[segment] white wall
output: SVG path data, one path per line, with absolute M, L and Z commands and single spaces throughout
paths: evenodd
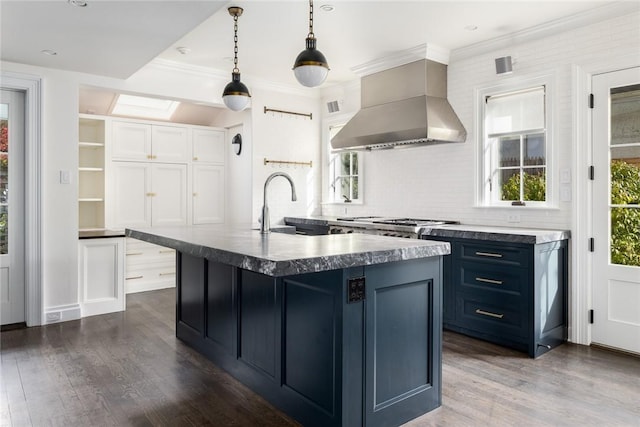
M 92 86 L 126 92 L 152 95 L 217 105 L 222 105 L 220 96 L 229 76 L 214 76 L 209 72 L 173 69 L 165 64 L 150 64 L 126 80 L 122 80 L 0 61 L 1 71 L 33 75 L 42 79 L 42 200 L 43 223 L 42 228 L 42 293 L 44 312 L 61 311 L 63 320 L 77 318 L 80 313 L 78 302 L 78 215 L 77 211 L 78 123 L 78 99 L 80 86 Z M 230 112 L 220 117 L 220 126 L 227 127 L 244 124 L 245 144 L 240 157 L 231 154 L 228 172 L 229 197 L 237 197 L 227 215 L 230 222 L 246 222 L 257 217 L 249 212 L 258 194 L 261 202 L 263 176 L 268 169 L 253 160 L 252 147 L 257 148 L 260 162 L 263 156 L 317 159 L 319 129 L 316 121 L 301 126 L 281 119 L 265 118 L 256 109 L 238 113 Z M 316 112 L 315 91 L 302 91 L 303 95 L 253 88 L 253 105 L 273 105 L 288 109 Z M 295 174 L 299 194 L 305 208 L 294 212 L 300 214 L 317 209 L 317 188 L 311 181 L 316 178 L 306 173 L 299 176 Z M 71 171 L 71 182 L 68 186 L 59 183 L 59 170 Z M 284 199 L 273 194 L 272 201 Z M 254 178 L 253 168 L 260 170 Z M 277 215 L 284 216 L 282 212 L 272 217 L 278 222 Z
M 264 184 L 269 175 L 275 172 L 284 172 L 290 175 L 295 184 L 298 198 L 296 202 L 291 202 L 291 190 L 288 182 L 282 177 L 275 178 L 269 186 L 268 195 L 271 225 L 282 224 L 284 216 L 302 216 L 319 214 L 320 190 L 320 142 L 321 124 L 319 107 L 314 90 L 309 91 L 312 98 L 291 94 L 284 96 L 270 90 L 254 89 L 252 96 L 253 146 L 253 222 L 256 227 L 263 203 L 263 192 Z M 264 164 L 264 158 L 272 160 L 303 162 L 312 162 L 312 166 Z M 280 113 L 264 112 L 264 106 L 269 108 L 307 114 L 311 112 L 312 118 Z
M 349 214 L 403 215 L 428 218 L 454 219 L 467 223 L 504 225 L 508 213 L 517 212 L 521 214 L 521 222 L 513 226 L 571 229 L 572 202 L 559 202 L 556 209 L 488 208 L 474 207 L 477 170 L 475 157 L 478 144 L 475 128 L 474 90 L 504 82 L 506 78 L 495 74 L 494 58 L 509 54 L 515 58 L 514 73 L 506 79 L 516 80 L 551 73 L 555 78 L 554 106 L 556 112 L 554 118 L 555 136 L 552 142 L 557 146 L 557 159 L 552 173 L 557 182 L 560 170 L 574 168 L 572 145 L 575 131 L 572 101 L 574 83 L 572 79 L 573 67 L 628 55 L 640 55 L 640 14 L 635 13 L 533 41 L 517 44 L 480 55 L 458 59 L 454 50 L 448 69 L 448 98 L 469 133 L 465 144 L 453 144 L 384 151 L 364 152 L 364 177 L 365 191 L 364 206 L 346 206 Z M 323 215 L 344 214 L 345 205 L 323 205 Z M 360 97 L 353 89 L 343 95 L 351 99 Z M 573 181 L 578 179 L 576 171 L 572 169 Z

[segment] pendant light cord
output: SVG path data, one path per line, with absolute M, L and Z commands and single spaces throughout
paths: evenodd
M 314 38 L 313 27 L 313 0 L 310 0 L 309 22 L 309 31 L 308 38 Z
M 239 70 L 237 65 L 238 63 L 238 38 L 237 34 L 238 30 L 238 13 L 234 14 L 234 69 L 231 71 L 234 73 L 239 73 Z

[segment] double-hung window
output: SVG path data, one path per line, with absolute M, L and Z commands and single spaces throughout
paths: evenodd
M 361 157 L 357 151 L 339 151 L 330 153 L 329 170 L 329 175 L 330 179 L 329 186 L 329 193 L 332 202 L 357 202 L 362 200 L 361 185 L 360 179 L 361 173 Z M 329 126 L 329 134 L 330 140 L 344 125 L 344 124 Z
M 548 171 L 549 145 L 547 115 L 547 85 L 539 85 L 508 91 L 482 95 L 483 111 L 483 131 L 482 160 L 483 182 L 481 193 L 481 204 L 488 206 L 546 206 L 549 199 Z

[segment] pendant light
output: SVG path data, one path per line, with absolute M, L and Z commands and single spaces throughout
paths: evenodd
M 328 74 L 329 68 L 327 61 L 324 55 L 316 49 L 316 39 L 313 32 L 313 0 L 310 0 L 309 25 L 309 32 L 306 39 L 306 49 L 299 54 L 296 59 L 293 68 L 295 76 L 299 83 L 307 87 L 314 87 L 318 86 L 324 82 Z
M 248 88 L 240 81 L 240 72 L 237 66 L 238 60 L 238 39 L 237 34 L 238 26 L 237 24 L 238 18 L 243 12 L 243 8 L 239 7 L 229 7 L 228 11 L 234 20 L 234 67 L 232 71 L 232 81 L 225 86 L 222 97 L 224 103 L 230 110 L 237 111 L 242 111 L 248 104 L 250 96 Z

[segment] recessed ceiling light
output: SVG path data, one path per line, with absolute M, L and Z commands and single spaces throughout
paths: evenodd
M 42 54 L 50 56 L 54 56 L 57 55 L 57 52 L 53 50 L 47 49 L 41 51 Z
M 71 5 L 78 7 L 85 7 L 89 4 L 86 1 L 82 0 L 68 0 L 68 3 Z
M 475 25 L 468 25 L 464 27 L 465 30 L 470 31 L 474 31 L 478 29 L 479 28 Z
M 326 12 L 330 12 L 334 10 L 334 6 L 330 4 L 325 4 L 320 6 L 320 9 Z

